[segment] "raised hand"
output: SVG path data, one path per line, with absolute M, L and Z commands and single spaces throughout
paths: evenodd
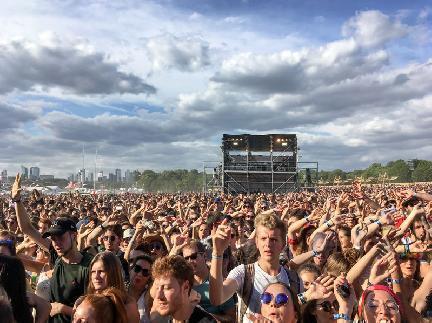
M 330 233 L 327 233 L 325 238 L 322 244 L 314 250 L 318 253 L 320 253 L 324 252 L 330 243 L 334 236 L 334 233 L 332 232 L 328 232 Z
M 231 228 L 227 225 L 228 221 L 226 217 L 222 222 L 217 228 L 212 235 L 214 252 L 218 255 L 222 255 L 225 250 L 229 245 L 230 240 Z
M 21 187 L 22 175 L 18 173 L 15 178 L 15 180 L 12 186 L 11 191 L 11 199 L 15 201 L 20 199 L 21 195 L 22 188 Z
M 391 256 L 390 258 L 391 254 L 389 254 L 381 258 L 374 263 L 371 269 L 371 270 L 369 278 L 369 282 L 373 285 L 378 284 L 387 278 L 390 277 L 393 272 L 397 269 L 396 264 L 397 266 L 396 261 L 393 256 L 392 258 Z
M 330 276 L 322 275 L 321 276 L 317 278 L 314 282 L 311 283 L 309 288 L 305 293 L 306 298 L 308 301 L 322 299 L 330 297 L 333 292 L 333 286 L 334 280 L 335 279 Z
M 334 286 L 333 288 L 335 297 L 338 302 L 339 306 L 339 311 L 344 313 L 350 315 L 353 309 L 354 305 L 356 301 L 356 297 L 354 289 L 352 285 L 348 283 L 345 273 L 341 273 L 341 275 L 336 278 L 334 282 Z M 349 289 L 349 296 L 345 298 L 338 292 L 339 286 L 347 286 Z
M 362 244 L 363 240 L 366 236 L 368 232 L 368 227 L 362 222 L 354 226 L 354 227 L 351 231 L 351 239 L 354 246 L 356 246 L 360 247 Z
M 400 192 L 400 194 L 403 198 L 408 199 L 412 197 L 413 195 L 414 197 L 415 192 L 413 190 L 407 189 L 408 190 L 404 190 Z

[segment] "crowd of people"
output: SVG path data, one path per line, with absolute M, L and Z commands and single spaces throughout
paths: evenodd
M 83 194 L 73 193 L 45 196 L 36 191 L 24 195 L 18 173 L 9 196 L 1 196 L 0 249 L 0 322 L 106 323 L 183 322 L 320 322 L 366 322 L 395 323 L 432 321 L 432 277 L 430 252 L 432 247 L 432 204 L 431 185 L 364 185 L 355 181 L 352 186 L 320 187 L 314 192 L 294 192 L 283 194 L 209 194 L 193 193 L 171 194 Z

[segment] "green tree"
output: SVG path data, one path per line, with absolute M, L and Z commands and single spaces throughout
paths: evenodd
M 412 179 L 415 181 L 432 181 L 432 162 L 430 161 L 423 160 L 419 160 L 412 174 Z
M 403 182 L 407 182 L 411 181 L 411 173 L 407 164 L 404 160 L 396 160 L 398 161 L 393 161 L 388 163 L 386 167 L 387 174 L 390 176 L 394 176 L 398 177 L 397 181 Z

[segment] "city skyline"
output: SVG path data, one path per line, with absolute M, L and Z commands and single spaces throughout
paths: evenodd
M 105 170 L 126 169 L 202 169 L 202 161 L 219 159 L 222 133 L 239 134 L 296 133 L 302 161 L 318 161 L 320 169 L 337 169 L 350 170 L 365 167 L 371 163 L 400 159 L 431 159 L 430 129 L 432 114 L 431 4 L 425 0 L 412 2 L 396 1 L 243 0 L 221 1 L 144 1 L 128 0 L 119 2 L 94 0 L 82 1 L 17 0 L 0 2 L 0 18 L 2 22 L 0 53 L 0 152 L 0 169 L 8 169 L 10 173 L 19 172 L 20 165 L 39 166 L 43 173 L 65 178 L 82 168 L 82 151 L 85 146 L 85 169 L 92 169 L 97 151 L 97 167 Z

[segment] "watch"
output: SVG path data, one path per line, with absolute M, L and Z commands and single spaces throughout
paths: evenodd
M 16 203 L 21 202 L 21 196 L 17 196 L 19 197 L 14 197 L 13 196 L 12 201 Z

